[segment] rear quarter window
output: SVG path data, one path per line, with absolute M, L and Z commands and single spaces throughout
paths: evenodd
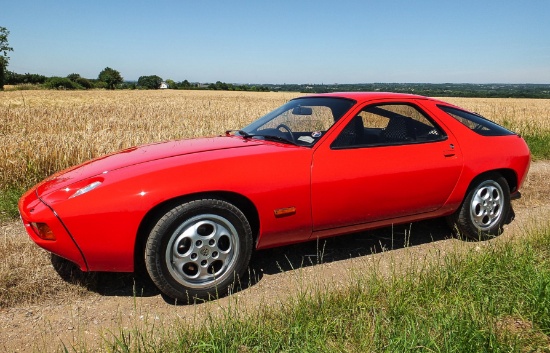
M 483 117 L 479 115 L 455 108 L 443 105 L 438 105 L 438 108 L 442 110 L 455 119 L 476 133 L 480 135 L 487 136 L 497 136 L 514 135 L 515 133 Z

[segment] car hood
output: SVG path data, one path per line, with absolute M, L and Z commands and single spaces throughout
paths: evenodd
M 49 177 L 37 186 L 37 192 L 39 196 L 52 191 L 63 188 L 76 182 L 115 170 L 134 165 L 161 159 L 182 155 L 226 149 L 242 148 L 256 146 L 266 142 L 259 140 L 244 139 L 233 136 L 219 136 L 221 137 L 204 138 L 181 140 L 158 143 L 129 148 L 112 154 L 97 158 L 76 166 L 57 173 Z

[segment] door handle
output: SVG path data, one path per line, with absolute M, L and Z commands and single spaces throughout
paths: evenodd
M 456 155 L 455 151 L 453 150 L 448 150 L 444 151 L 444 156 L 447 157 L 451 157 Z

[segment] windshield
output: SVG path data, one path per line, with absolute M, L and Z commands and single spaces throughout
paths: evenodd
M 277 109 L 255 121 L 238 132 L 241 136 L 267 139 L 271 139 L 303 146 L 313 146 L 335 122 L 339 120 L 356 102 L 350 99 L 331 97 L 307 97 L 292 100 Z

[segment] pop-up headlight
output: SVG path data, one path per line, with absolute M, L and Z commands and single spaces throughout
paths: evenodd
M 68 198 L 73 198 L 84 194 L 92 190 L 101 185 L 101 182 L 99 181 L 95 181 L 79 189 L 73 194 Z

